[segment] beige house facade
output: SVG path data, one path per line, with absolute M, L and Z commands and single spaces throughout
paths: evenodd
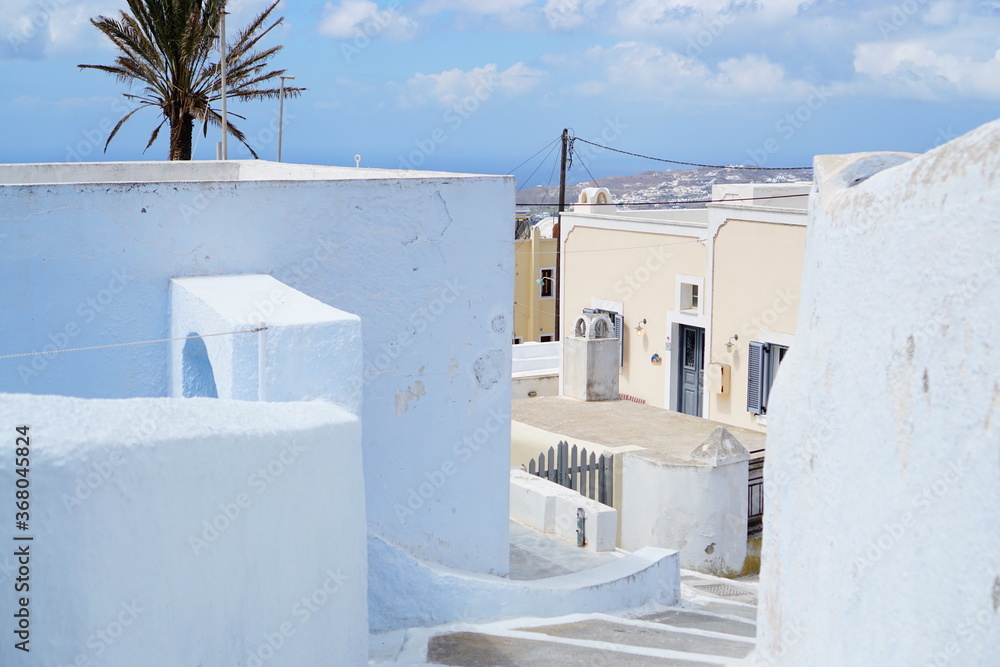
M 712 199 L 720 202 L 701 209 L 619 211 L 612 205 L 578 204 L 561 215 L 562 253 L 562 336 L 572 335 L 573 321 L 586 309 L 598 309 L 618 317 L 622 347 L 619 393 L 623 398 L 759 431 L 765 431 L 767 399 L 783 355 L 793 346 L 804 250 L 809 183 L 789 184 L 742 184 L 714 186 Z M 581 200 L 597 201 L 601 190 L 594 188 L 581 192 Z
M 556 278 L 556 239 L 545 235 L 538 225 L 531 228 L 527 238 L 515 240 L 514 344 L 532 342 L 549 342 L 555 340 Z

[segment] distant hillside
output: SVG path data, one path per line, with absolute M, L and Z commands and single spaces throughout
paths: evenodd
M 797 169 L 774 171 L 696 168 L 684 170 L 650 171 L 631 176 L 619 176 L 597 179 L 599 186 L 609 188 L 614 202 L 648 202 L 705 199 L 710 196 L 712 185 L 726 183 L 788 183 L 812 180 L 812 171 L 807 169 Z M 519 191 L 517 198 L 518 204 L 558 203 L 558 186 L 544 187 L 540 186 Z M 566 204 L 576 201 L 581 190 L 586 187 L 594 187 L 593 180 L 567 186 Z M 677 204 L 668 207 L 674 208 L 704 206 Z

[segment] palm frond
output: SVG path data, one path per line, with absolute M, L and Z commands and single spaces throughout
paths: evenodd
M 211 106 L 221 98 L 221 66 L 213 58 L 219 36 L 221 15 L 227 0 L 126 0 L 127 7 L 113 17 L 101 15 L 91 19 L 91 24 L 112 42 L 118 53 L 111 64 L 80 64 L 80 69 L 94 69 L 113 76 L 118 82 L 141 88 L 135 93 L 123 93 L 136 106 L 118 121 L 108 138 L 105 149 L 124 123 L 141 108 L 157 107 L 162 115 L 161 121 L 151 134 L 143 153 L 155 142 L 164 123 L 171 127 L 170 156 L 189 151 L 190 136 L 192 121 L 202 119 L 206 133 L 209 124 L 221 124 L 221 116 Z M 227 96 L 239 101 L 271 99 L 281 95 L 274 83 L 286 70 L 270 68 L 269 61 L 284 48 L 280 45 L 261 48 L 262 41 L 284 21 L 283 17 L 273 17 L 280 0 L 275 0 L 237 32 L 235 40 L 227 40 Z M 238 128 L 229 125 L 231 135 L 245 145 L 256 158 L 256 153 Z M 285 96 L 295 97 L 307 89 L 291 87 L 285 89 Z M 183 150 L 175 151 L 175 143 L 186 139 Z M 237 119 L 242 116 L 228 112 Z

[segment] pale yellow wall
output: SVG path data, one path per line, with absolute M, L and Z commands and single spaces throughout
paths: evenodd
M 523 342 L 538 341 L 540 335 L 554 333 L 555 299 L 540 299 L 540 287 L 536 282 L 540 274 L 540 268 L 556 267 L 556 239 L 542 238 L 537 230 L 533 230 L 529 239 L 515 241 L 514 337 L 523 337 Z
M 649 404 L 663 408 L 666 379 L 671 371 L 665 353 L 667 311 L 675 308 L 676 275 L 683 274 L 704 277 L 708 251 L 703 245 L 691 237 L 600 229 L 576 226 L 566 235 L 564 251 L 564 280 L 565 290 L 563 336 L 570 334 L 576 318 L 583 308 L 591 307 L 591 297 L 624 303 L 625 347 L 625 364 L 620 377 L 620 392 L 644 399 Z M 646 318 L 646 335 L 640 337 L 635 334 L 634 325 Z M 657 352 L 663 360 L 661 366 L 653 365 L 649 360 Z
M 707 418 L 760 431 L 766 431 L 746 409 L 747 391 L 747 354 L 749 341 L 760 340 L 759 330 L 794 334 L 797 319 L 806 231 L 804 226 L 729 220 L 719 230 L 715 242 L 712 324 L 712 335 L 707 360 L 729 364 L 732 370 L 730 393 L 722 395 L 709 393 Z M 734 333 L 740 337 L 731 353 L 727 352 L 725 344 Z

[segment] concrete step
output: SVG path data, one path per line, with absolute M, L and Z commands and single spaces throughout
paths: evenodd
M 701 599 L 683 602 L 683 606 L 662 608 L 634 617 L 599 614 L 577 614 L 555 619 L 516 619 L 494 623 L 435 629 L 410 630 L 394 660 L 415 664 L 464 666 L 499 665 L 535 666 L 612 664 L 626 666 L 675 666 L 684 667 L 733 665 L 748 661 L 754 650 L 755 624 L 738 616 L 745 605 Z M 723 614 L 709 612 L 698 604 L 717 605 Z

